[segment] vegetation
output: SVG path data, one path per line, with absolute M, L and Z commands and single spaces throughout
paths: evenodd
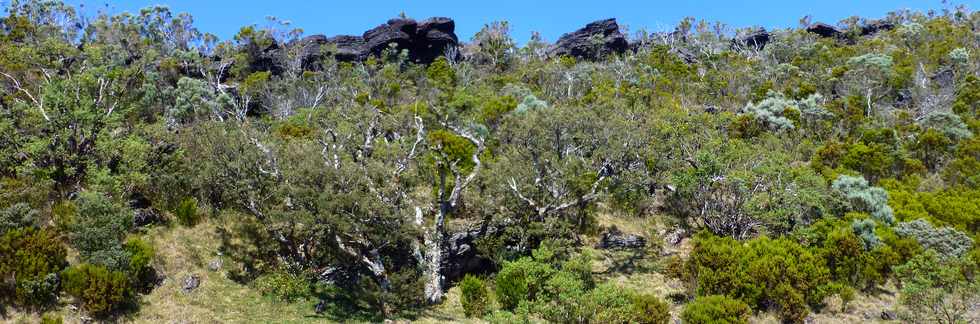
M 86 15 L 59 1 L 9 0 L 0 22 L 0 221 L 0 318 L 21 314 L 33 322 L 73 322 L 81 315 L 107 321 L 170 322 L 177 307 L 203 311 L 191 321 L 382 321 L 390 319 L 509 322 L 642 323 L 744 323 L 769 315 L 794 324 L 848 310 L 862 300 L 899 296 L 886 307 L 913 322 L 977 322 L 977 263 L 980 259 L 980 67 L 980 13 L 958 6 L 935 12 L 896 11 L 881 19 L 896 28 L 861 34 L 871 21 L 856 17 L 841 21 L 842 36 L 824 38 L 797 27 L 773 30 L 765 47 L 743 47 L 731 39 L 750 31 L 688 18 L 671 33 L 636 32 L 624 53 L 595 48 L 603 57 L 550 56 L 543 40 L 514 41 L 505 22 L 490 22 L 470 40 L 428 64 L 413 63 L 408 52 L 394 47 L 360 61 L 337 61 L 328 48 L 306 48 L 301 31 L 274 17 L 266 26 L 245 26 L 227 41 L 196 29 L 192 17 L 155 6 L 133 13 Z M 637 282 L 666 282 L 651 289 Z M 202 282 L 182 287 L 189 277 Z

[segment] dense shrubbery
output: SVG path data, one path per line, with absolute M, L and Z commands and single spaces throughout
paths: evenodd
M 464 314 L 469 317 L 482 317 L 487 314 L 491 307 L 491 302 L 488 289 L 486 284 L 482 279 L 467 274 L 459 284 L 461 292 L 461 303 L 464 310 Z
M 67 266 L 66 255 L 67 251 L 50 230 L 25 227 L 6 231 L 0 238 L 0 277 L 5 278 L 0 284 L 1 300 L 32 308 L 42 308 L 54 301 L 60 291 L 58 273 Z
M 135 293 L 131 287 L 131 283 L 124 272 L 110 270 L 104 266 L 89 264 L 80 264 L 64 270 L 61 274 L 63 288 L 66 293 L 76 299 L 87 312 L 97 316 L 108 316 L 125 307 Z
M 731 298 L 721 295 L 710 295 L 696 298 L 693 302 L 689 303 L 684 309 L 681 315 L 682 320 L 686 323 L 695 324 L 748 324 L 748 318 L 751 314 L 751 310 L 748 305 L 740 300 Z
M 656 296 L 645 295 L 622 288 L 610 283 L 596 285 L 593 280 L 590 268 L 581 266 L 588 263 L 588 259 L 572 259 L 559 262 L 552 252 L 546 249 L 538 249 L 533 258 L 527 257 L 505 264 L 494 281 L 496 296 L 503 310 L 490 315 L 491 321 L 500 320 L 507 321 L 516 318 L 539 318 L 552 322 L 655 323 L 668 323 L 670 318 L 667 304 Z
M 744 244 L 729 238 L 721 238 L 700 233 L 696 238 L 694 248 L 685 267 L 688 272 L 684 274 L 692 292 L 699 296 L 716 295 L 726 295 L 737 299 L 757 309 L 769 309 L 777 311 L 785 321 L 801 322 L 809 312 L 808 306 L 818 307 L 824 297 L 832 293 L 831 272 L 819 255 L 789 239 L 772 239 L 765 237 L 754 239 Z
M 224 42 L 193 28 L 192 19 L 157 6 L 134 14 L 80 16 L 76 9 L 56 1 L 25 0 L 11 2 L 0 22 L 0 259 L 3 302 L 38 310 L 64 292 L 93 314 L 107 318 L 135 305 L 134 296 L 155 284 L 154 248 L 133 215 L 173 215 L 174 222 L 188 227 L 219 216 L 221 250 L 233 264 L 230 277 L 277 300 L 297 301 L 314 295 L 373 316 L 365 322 L 400 316 L 441 301 L 449 284 L 462 284 L 466 315 L 499 321 L 612 322 L 665 322 L 667 305 L 652 295 L 626 290 L 593 276 L 582 246 L 610 219 L 651 220 L 683 237 L 700 230 L 689 258 L 671 263 L 670 271 L 687 283 L 692 301 L 682 317 L 694 323 L 713 316 L 743 323 L 749 310 L 778 312 L 785 321 L 799 322 L 834 294 L 847 301 L 855 291 L 869 292 L 899 275 L 904 302 L 924 315 L 953 304 L 946 296 L 971 296 L 972 264 L 980 255 L 975 243 L 980 227 L 980 84 L 976 36 L 980 13 L 954 8 L 940 13 L 896 12 L 885 19 L 900 27 L 861 37 L 857 18 L 842 23 L 847 31 L 840 38 L 821 38 L 796 28 L 773 30 L 765 48 L 732 47 L 732 29 L 686 18 L 671 34 L 637 33 L 628 52 L 596 59 L 550 56 L 539 36 L 519 47 L 503 21 L 489 24 L 457 53 L 425 65 L 410 62 L 408 52 L 392 49 L 361 62 L 339 62 L 310 48 L 299 48 L 301 32 L 279 23 L 246 27 Z M 64 257 L 77 252 L 79 262 L 69 266 Z M 488 278 L 485 286 L 471 274 Z

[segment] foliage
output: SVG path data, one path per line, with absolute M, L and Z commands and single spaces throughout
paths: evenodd
M 970 318 L 971 314 L 980 300 L 980 285 L 974 277 L 976 268 L 976 264 L 966 260 L 954 259 L 945 260 L 933 250 L 928 250 L 924 253 L 916 256 L 907 263 L 896 268 L 896 275 L 902 283 L 900 302 L 910 310 L 903 315 L 910 321 L 925 321 L 941 323 L 959 323 L 973 321 L 977 318 Z
M 468 317 L 482 317 L 488 313 L 491 309 L 489 291 L 485 282 L 481 279 L 471 275 L 466 275 L 459 284 L 461 292 L 461 303 L 464 310 L 464 314 Z
M 80 304 L 82 308 L 92 315 L 102 317 L 111 315 L 127 306 L 134 294 L 125 273 L 111 270 L 101 265 L 81 264 L 66 268 L 61 274 L 63 288 L 66 293 L 76 299 Z
M 174 211 L 175 216 L 180 224 L 186 226 L 195 226 L 200 220 L 200 215 L 198 209 L 197 200 L 193 198 L 186 198 L 180 202 Z
M 290 273 L 285 271 L 276 271 L 259 277 L 252 283 L 259 292 L 266 296 L 271 297 L 284 302 L 291 302 L 308 297 L 311 291 L 307 279 Z
M 743 324 L 748 323 L 748 319 L 751 314 L 749 306 L 740 300 L 727 297 L 723 295 L 710 295 L 697 298 L 686 306 L 681 314 L 681 318 L 685 323 L 698 324 Z
M 918 219 L 913 221 L 899 223 L 896 227 L 895 231 L 900 235 L 913 238 L 925 249 L 934 250 L 939 255 L 944 258 L 958 258 L 964 256 L 973 246 L 973 241 L 967 234 L 948 227 L 936 228 L 926 220 Z
M 67 250 L 50 230 L 25 227 L 7 231 L 0 239 L 0 276 L 6 279 L 0 285 L 4 297 L 0 299 L 5 301 L 8 297 L 16 304 L 26 307 L 40 309 L 52 303 L 56 298 L 59 292 L 58 273 L 68 265 L 66 258 Z
M 870 186 L 864 178 L 858 177 L 854 177 L 842 175 L 833 181 L 832 188 L 839 192 L 850 202 L 852 210 L 866 212 L 870 213 L 876 220 L 883 222 L 887 224 L 891 224 L 895 222 L 894 212 L 888 204 L 888 194 L 883 188 Z
M 123 240 L 128 232 L 132 225 L 132 215 L 102 194 L 94 192 L 83 192 L 78 199 L 78 220 L 70 227 L 69 240 L 70 244 L 79 251 L 82 259 L 87 262 L 104 266 L 114 270 L 122 270 L 127 269 L 129 262 L 129 255 L 123 248 Z
M 716 295 L 727 295 L 742 301 L 756 309 L 776 308 L 784 319 L 790 321 L 800 321 L 808 312 L 807 305 L 816 307 L 828 293 L 827 286 L 830 282 L 830 271 L 817 255 L 792 240 L 786 239 L 772 239 L 765 237 L 756 238 L 743 245 L 732 239 L 716 237 L 709 234 L 699 234 L 695 240 L 693 249 L 685 267 L 689 271 L 686 275 L 691 289 L 699 296 Z

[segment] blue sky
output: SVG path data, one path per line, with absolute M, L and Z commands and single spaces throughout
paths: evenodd
M 533 31 L 539 31 L 546 40 L 553 41 L 563 33 L 574 30 L 593 20 L 614 16 L 632 31 L 643 29 L 654 31 L 669 29 L 684 17 L 689 16 L 722 22 L 735 27 L 763 26 L 769 28 L 796 27 L 802 16 L 811 15 L 815 21 L 835 22 L 850 16 L 883 17 L 887 12 L 905 8 L 923 11 L 944 8 L 940 0 L 771 0 L 757 1 L 735 0 L 683 0 L 573 1 L 497 0 L 483 1 L 465 0 L 443 1 L 343 0 L 339 1 L 261 0 L 218 1 L 212 0 L 67 0 L 72 4 L 84 4 L 89 12 L 104 8 L 113 13 L 128 11 L 135 12 L 140 8 L 156 4 L 168 5 L 174 12 L 189 12 L 194 16 L 199 29 L 216 34 L 224 40 L 233 35 L 242 25 L 253 24 L 264 25 L 266 16 L 275 16 L 289 21 L 309 34 L 352 34 L 357 35 L 403 12 L 417 19 L 433 16 L 448 16 L 456 20 L 458 34 L 462 40 L 467 40 L 485 24 L 497 20 L 506 20 L 510 22 L 513 39 L 521 43 L 525 42 Z M 952 0 L 975 10 L 980 9 L 980 0 Z

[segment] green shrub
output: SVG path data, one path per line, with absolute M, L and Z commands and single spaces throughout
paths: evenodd
M 147 242 L 141 239 L 130 239 L 124 244 L 123 248 L 129 255 L 129 259 L 128 270 L 129 276 L 133 281 L 134 286 L 139 288 L 146 287 L 152 284 L 155 279 L 155 273 L 151 265 L 155 254 L 155 249 Z
M 68 265 L 66 258 L 67 250 L 49 230 L 28 227 L 19 229 L 10 230 L 0 238 L 0 277 L 5 278 L 0 283 L 0 291 L 4 297 L 12 296 L 16 304 L 34 308 L 43 307 L 53 302 L 57 295 L 59 287 L 57 274 Z M 12 279 L 9 283 L 6 279 Z M 6 299 L 0 296 L 0 300 Z
M 200 220 L 200 216 L 198 212 L 197 200 L 194 198 L 186 198 L 180 202 L 174 211 L 174 213 L 179 223 L 182 225 L 191 227 L 197 224 Z
M 271 297 L 284 302 L 292 302 L 309 296 L 310 292 L 310 286 L 308 281 L 304 278 L 285 271 L 276 271 L 271 273 L 262 275 L 255 280 L 253 284 L 258 291 L 265 296 Z
M 712 295 L 697 298 L 685 307 L 681 315 L 682 320 L 686 324 L 746 324 L 751 313 L 749 306 L 742 301 L 721 295 Z
M 466 275 L 460 283 L 461 297 L 461 302 L 464 312 L 467 317 L 482 317 L 488 313 L 490 309 L 489 291 L 484 281 L 477 277 L 469 275 Z
M 81 305 L 81 307 L 93 316 L 104 317 L 111 315 L 125 307 L 133 295 L 129 281 L 125 273 L 118 271 L 111 271 L 104 266 L 85 263 L 65 269 L 61 274 L 63 290 L 70 296 L 74 297 Z
M 829 292 L 826 288 L 830 283 L 830 271 L 818 255 L 805 248 L 795 241 L 785 238 L 773 240 L 766 237 L 760 237 L 743 243 L 730 238 L 723 238 L 703 233 L 695 237 L 694 246 L 685 268 L 690 272 L 692 288 L 698 296 L 711 295 L 729 295 L 759 309 L 787 310 L 785 319 L 792 320 L 799 316 L 806 314 L 806 305 L 818 306 Z M 794 296 L 803 296 L 804 300 L 801 307 L 800 299 Z M 855 242 L 860 250 L 860 244 L 855 237 Z M 854 237 L 852 232 L 847 232 Z
M 103 265 L 113 270 L 122 271 L 128 268 L 129 256 L 122 246 L 123 240 L 128 233 L 132 226 L 132 214 L 112 201 L 103 194 L 95 192 L 83 192 L 78 199 L 78 220 L 70 227 L 69 240 L 70 244 L 78 250 L 82 260 L 89 263 Z
M 923 248 L 935 250 L 941 256 L 945 258 L 956 258 L 965 255 L 973 246 L 973 240 L 966 234 L 949 227 L 935 228 L 926 220 L 919 219 L 909 222 L 899 223 L 895 230 L 898 235 L 915 239 Z
M 545 281 L 554 271 L 550 265 L 536 261 L 530 258 L 525 257 L 513 262 L 506 263 L 498 273 L 495 282 L 495 290 L 498 301 L 503 309 L 508 310 L 513 310 L 523 301 L 534 300 L 538 292 L 540 292 Z
M 648 294 L 635 294 L 632 299 L 632 311 L 633 323 L 654 324 L 664 324 L 669 323 L 671 317 L 668 304 L 660 298 L 654 295 Z
M 902 313 L 903 317 L 911 322 L 954 323 L 964 323 L 969 322 L 969 312 L 980 300 L 980 283 L 975 276 L 977 264 L 967 259 L 950 259 L 944 260 L 935 250 L 929 250 L 913 258 L 906 264 L 896 267 L 896 276 L 901 283 L 899 302 L 907 308 L 908 312 Z
M 62 324 L 64 319 L 60 316 L 51 314 L 44 314 L 41 318 L 41 324 Z
M 25 203 L 18 203 L 6 208 L 0 209 L 0 235 L 2 235 L 8 231 L 18 228 L 32 226 L 37 220 L 37 212 Z

